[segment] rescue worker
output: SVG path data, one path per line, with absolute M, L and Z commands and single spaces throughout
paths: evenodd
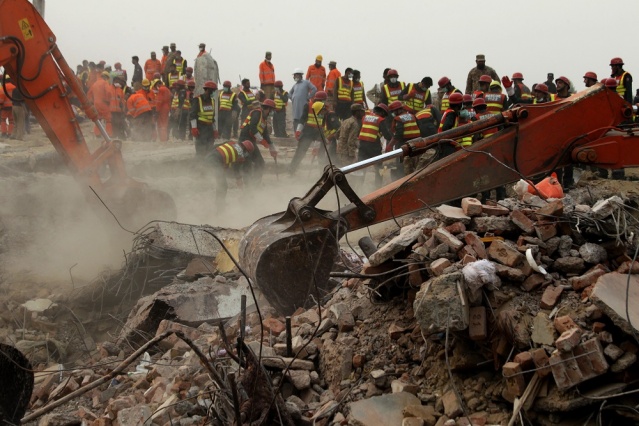
M 624 63 L 622 59 L 618 57 L 614 57 L 610 62 L 611 72 L 611 77 L 617 81 L 617 86 L 616 90 L 619 95 L 628 102 L 632 103 L 632 75 L 623 69 Z
M 112 94 L 110 106 L 112 126 L 114 137 L 121 140 L 126 140 L 126 122 L 124 112 L 126 104 L 123 86 L 126 87 L 123 78 L 119 76 L 115 76 L 111 86 Z
M 183 79 L 187 84 L 188 87 L 188 83 L 191 82 L 195 83 L 195 79 L 193 75 L 193 68 L 191 67 L 187 67 L 185 71 L 185 74 L 180 78 Z
M 264 91 L 266 98 L 273 99 L 275 78 L 274 66 L 271 61 L 272 56 L 272 52 L 266 52 L 264 61 L 261 62 L 259 66 L 259 70 L 260 88 Z
M 618 82 L 622 80 L 617 80 L 617 78 L 612 77 L 610 78 L 603 79 L 603 83 L 607 89 L 612 91 L 618 94 Z M 611 171 L 611 178 L 618 180 L 625 180 L 625 169 L 617 169 Z M 606 178 L 608 175 L 608 171 L 605 169 L 599 169 L 600 176 Z
M 87 94 L 87 96 L 93 103 L 98 113 L 99 120 L 101 121 L 109 136 L 113 136 L 110 107 L 111 104 L 112 90 L 109 83 L 110 75 L 106 70 L 101 74 L 101 79 L 95 82 Z M 98 138 L 101 134 L 96 124 L 94 127 L 94 134 Z
M 441 118 L 441 113 L 435 105 L 429 104 L 415 114 L 416 121 L 419 128 L 421 137 L 426 137 L 431 136 L 437 133 Z
M 325 86 L 325 90 L 328 95 L 328 99 L 327 102 L 332 105 L 336 104 L 335 103 L 335 98 L 333 98 L 335 87 L 339 78 L 340 78 L 342 74 L 336 67 L 336 61 L 329 61 L 329 72 L 327 77 Z
M 175 64 L 170 64 L 168 73 L 166 77 L 167 81 L 167 87 L 172 88 L 174 84 L 175 83 L 179 80 L 181 76 L 179 72 L 178 72 Z
M 162 68 L 162 77 L 166 86 L 168 83 L 168 77 L 169 67 L 174 64 L 175 59 L 177 56 L 176 43 L 170 43 L 170 50 L 166 56 L 166 58 L 163 57 Z
M 439 107 L 440 111 L 447 111 L 449 108 L 449 100 L 450 96 L 454 93 L 459 93 L 461 96 L 461 91 L 453 86 L 451 80 L 445 76 L 439 79 L 438 84 L 441 93 L 440 100 L 440 105 Z M 460 107 L 461 109 L 461 102 Z
M 394 69 L 390 69 L 387 74 L 388 82 L 381 87 L 380 103 L 386 104 L 387 106 L 394 101 L 399 100 L 399 96 L 400 96 L 405 87 L 405 82 L 400 82 L 398 78 L 399 76 L 398 72 Z
M 241 80 L 242 88 L 238 94 L 238 99 L 241 105 L 240 120 L 243 123 L 249 113 L 252 104 L 256 99 L 255 95 L 250 87 L 250 80 L 246 78 Z
M 326 92 L 317 92 L 317 99 L 308 103 L 308 107 L 303 113 L 299 123 L 295 129 L 295 137 L 299 143 L 289 166 L 289 175 L 294 176 L 308 149 L 314 141 L 322 141 L 322 132 L 325 125 L 324 118 L 326 111 L 326 103 L 327 97 Z
M 387 143 L 386 152 L 399 148 L 407 142 L 420 137 L 420 131 L 414 115 L 405 109 L 401 101 L 394 101 L 388 106 L 392 119 L 391 130 L 392 136 L 391 140 Z M 396 159 L 396 165 L 395 169 L 391 170 L 391 175 L 394 181 L 415 171 L 418 159 L 418 157 L 408 157 L 403 159 Z M 400 170 L 399 162 L 403 162 L 403 170 Z
M 160 73 L 162 77 L 162 74 L 165 74 L 165 70 L 167 70 L 168 62 L 167 62 L 169 51 L 169 47 L 167 46 L 163 46 L 161 50 L 162 50 L 162 57 L 160 61 L 161 64 Z
M 563 99 L 567 98 L 571 95 L 570 91 L 571 87 L 571 83 L 569 79 L 564 76 L 560 76 L 555 80 L 557 91 L 556 98 Z
M 545 83 L 539 83 L 534 86 L 533 93 L 534 98 L 533 100 L 533 104 L 538 104 L 543 103 L 550 102 L 555 100 L 555 95 L 550 93 L 548 88 Z
M 27 108 L 24 102 L 24 97 L 19 89 L 14 87 L 12 91 L 10 92 L 13 104 L 12 108 L 12 112 L 15 123 L 13 135 L 13 139 L 21 141 L 24 140 L 24 136 L 26 127 L 27 112 Z
M 352 68 L 346 68 L 342 77 L 338 79 L 334 92 L 333 97 L 336 101 L 335 107 L 335 111 L 341 120 L 345 120 L 351 116 L 350 106 L 353 104 L 353 95 L 352 76 L 353 78 Z
M 128 79 L 126 70 L 123 70 L 120 62 L 116 62 L 114 65 L 114 69 L 112 73 L 112 77 L 119 77 L 125 85 Z
M 172 133 L 174 138 L 181 141 L 185 139 L 187 124 L 189 121 L 190 105 L 191 105 L 186 84 L 183 80 L 179 80 L 175 83 L 176 87 L 173 94 L 171 106 L 171 123 Z
M 158 138 L 160 142 L 167 142 L 169 138 L 169 116 L 171 107 L 172 95 L 170 90 L 165 86 L 161 80 L 156 83 L 155 88 L 156 92 L 155 99 L 157 118 L 157 124 Z
M 222 140 L 226 140 L 230 139 L 233 122 L 234 111 L 236 116 L 240 109 L 236 93 L 231 90 L 232 83 L 228 80 L 223 82 L 223 89 L 219 94 L 219 110 L 218 127 Z
M 144 66 L 145 78 L 150 81 L 153 79 L 156 73 L 161 73 L 162 67 L 161 61 L 156 58 L 156 53 L 151 51 L 151 58 L 146 61 Z
M 190 116 L 191 133 L 195 140 L 196 157 L 203 159 L 211 152 L 215 140 L 218 136 L 215 124 L 215 115 L 216 107 L 214 94 L 217 90 L 217 84 L 212 81 L 206 81 L 203 86 L 203 94 L 194 98 L 191 104 Z
M 326 83 L 327 76 L 325 68 L 322 64 L 323 59 L 322 55 L 317 55 L 314 64 L 310 65 L 308 68 L 305 79 L 309 81 L 316 87 L 317 91 L 323 91 Z
M 512 105 L 513 104 L 528 104 L 532 103 L 532 95 L 530 90 L 523 82 L 524 78 L 522 73 L 518 72 L 514 72 L 512 76 L 512 81 L 506 76 L 502 77 L 502 82 L 505 88 Z
M 592 87 L 594 85 L 598 82 L 598 79 L 597 74 L 591 71 L 589 71 L 584 74 L 583 79 L 586 88 Z
M 324 128 L 323 128 L 326 140 L 327 148 L 326 150 L 322 149 L 319 140 L 313 150 L 313 156 L 317 156 L 319 165 L 323 166 L 329 163 L 326 156 L 327 151 L 331 159 L 331 163 L 337 156 L 337 143 L 338 133 L 341 127 L 341 121 L 338 115 L 333 109 L 331 105 L 326 105 L 326 111 L 324 119 Z
M 463 96 L 460 91 L 458 91 L 451 94 L 448 100 L 448 109 L 443 113 L 438 132 L 439 133 L 455 128 L 459 126 L 459 120 L 462 113 Z M 444 143 L 439 145 L 439 153 L 437 158 L 438 160 L 447 156 L 455 152 L 456 148 L 456 144 Z
M 225 200 L 228 189 L 227 175 L 229 170 L 233 170 L 240 186 L 241 184 L 241 178 L 238 168 L 233 166 L 239 163 L 244 163 L 251 155 L 255 149 L 253 143 L 248 140 L 241 142 L 230 141 L 218 146 L 207 156 L 206 160 L 212 165 L 216 190 L 216 213 L 223 212 L 225 205 Z
M 363 161 L 378 156 L 382 154 L 382 146 L 380 138 L 383 137 L 391 141 L 392 135 L 385 121 L 389 114 L 388 106 L 382 103 L 373 108 L 372 112 L 367 112 L 363 118 L 360 132 L 358 136 L 359 143 L 358 156 L 358 162 Z M 380 188 L 382 184 L 381 164 L 375 164 L 375 186 Z M 365 176 L 361 179 L 364 180 Z
M 274 137 L 288 137 L 286 130 L 286 114 L 289 97 L 288 92 L 283 89 L 283 81 L 277 80 L 274 85 L 275 87 L 274 100 L 276 107 L 273 117 Z
M 92 86 L 100 77 L 100 73 L 95 63 L 90 61 L 89 66 L 89 74 L 87 80 L 87 92 Z
M 4 86 L 0 83 L 0 130 L 3 138 L 13 138 L 15 122 L 14 123 L 13 106 L 13 102 L 11 98 L 11 94 L 16 87 L 12 82 L 10 77 L 5 74 Z
M 182 57 L 182 53 L 179 49 L 178 51 L 177 49 L 175 57 L 172 62 L 172 65 L 175 65 L 176 70 L 180 76 L 181 77 L 185 73 L 187 66 L 187 60 Z
M 476 66 L 469 71 L 467 79 L 467 83 L 465 93 L 467 94 L 471 94 L 479 88 L 479 79 L 482 75 L 486 75 L 490 76 L 492 80 L 499 80 L 499 76 L 494 69 L 486 65 L 485 64 L 485 55 L 481 54 L 476 54 Z
M 307 108 L 309 101 L 318 93 L 316 87 L 307 80 L 302 79 L 303 73 L 302 68 L 297 68 L 293 71 L 293 75 L 295 82 L 289 91 L 289 97 L 292 103 L 293 132 L 297 128 L 302 116 Z
M 432 97 L 430 92 L 430 88 L 433 84 L 432 78 L 428 77 L 424 77 L 419 83 L 411 83 L 407 85 L 398 98 L 403 101 L 408 111 L 415 114 L 423 109 L 427 105 L 432 104 Z
M 485 95 L 485 94 L 489 92 L 490 88 L 490 84 L 493 81 L 491 77 L 487 75 L 482 75 L 479 79 L 479 80 L 478 84 L 479 88 L 473 92 L 473 98 L 475 99 L 481 97 L 482 99 Z
M 260 144 L 269 149 L 270 156 L 276 159 L 278 155 L 276 148 L 270 138 L 270 132 L 268 128 L 268 117 L 275 108 L 274 100 L 266 99 L 261 105 L 256 108 L 252 109 L 242 124 L 239 135 L 241 140 L 248 140 L 252 142 L 255 148 L 242 168 L 246 177 L 248 178 L 247 185 L 260 185 L 265 162 L 257 144 Z
M 509 104 L 506 96 L 502 92 L 501 84 L 497 81 L 491 82 L 489 92 L 484 95 L 484 99 L 486 103 L 487 107 L 488 113 L 493 114 L 500 114 L 508 108 Z
M 146 92 L 144 88 L 148 88 L 150 85 L 149 80 L 145 79 L 141 83 L 141 88 L 130 96 L 127 101 L 127 114 L 131 123 L 132 129 L 132 137 L 136 140 L 148 141 L 151 137 L 151 127 L 153 124 L 153 115 L 151 106 L 147 98 Z
M 139 63 L 139 57 L 137 56 L 132 56 L 132 63 L 134 66 L 134 70 L 131 82 L 133 86 L 136 83 L 141 83 L 144 77 L 142 68 Z
M 358 138 L 361 128 L 361 123 L 363 118 L 366 114 L 364 107 L 358 103 L 353 103 L 351 107 L 352 116 L 341 123 L 337 146 L 337 165 L 341 167 L 354 163 L 356 161 L 359 142 Z
M 353 89 L 353 102 L 362 105 L 364 109 L 368 109 L 368 106 L 365 94 L 364 84 L 361 81 L 361 74 L 359 70 L 353 70 L 353 77 L 352 81 Z M 352 107 L 351 112 L 352 114 Z
M 548 89 L 548 93 L 553 95 L 557 93 L 557 89 L 555 84 L 554 81 L 554 73 L 548 73 L 547 76 L 547 80 L 544 84 L 546 85 Z
M 557 180 L 562 184 L 563 188 L 568 189 L 574 186 L 574 169 L 572 165 L 569 165 L 564 167 L 557 171 Z M 556 99 L 563 99 L 568 98 L 571 94 L 570 92 L 571 84 L 570 80 L 564 76 L 559 76 L 555 81 L 557 90 Z

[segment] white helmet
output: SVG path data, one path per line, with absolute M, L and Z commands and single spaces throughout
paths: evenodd
M 295 68 L 293 72 L 293 74 L 302 74 L 304 73 L 302 69 L 300 68 Z

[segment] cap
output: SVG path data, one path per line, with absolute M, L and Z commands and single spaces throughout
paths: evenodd
M 197 46 L 200 47 L 205 47 L 206 46 L 205 43 L 201 43 Z
M 175 47 L 176 45 L 176 43 L 171 43 L 170 45 L 171 47 Z
M 479 61 L 485 61 L 485 55 L 483 54 L 477 54 L 476 56 L 476 60 Z
M 336 61 L 331 61 L 330 60 L 329 65 L 336 65 Z
M 323 59 L 322 55 L 317 55 L 315 59 L 318 61 L 322 61 Z
M 355 103 L 350 106 L 350 108 L 351 112 L 362 111 L 364 111 L 365 110 L 362 104 Z
M 266 51 L 265 56 L 268 55 L 272 55 L 272 52 L 268 51 Z
M 132 59 L 135 60 L 139 60 L 139 58 L 136 54 L 136 56 L 132 56 Z
M 167 50 L 170 48 L 168 46 L 164 46 L 163 45 L 162 50 Z

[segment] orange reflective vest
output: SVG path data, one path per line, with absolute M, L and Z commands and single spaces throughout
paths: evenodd
M 364 97 L 365 91 L 363 83 L 360 81 L 356 81 L 358 82 L 353 82 L 353 102 L 357 104 L 362 104 L 363 106 L 365 98 Z
M 431 108 L 430 104 L 423 109 L 417 112 L 415 115 L 416 120 L 429 119 L 433 117 Z
M 411 109 L 414 113 L 423 109 L 426 101 L 430 95 L 430 90 L 428 89 L 425 91 L 417 90 L 414 83 L 410 83 L 408 87 L 407 92 L 410 98 L 405 100 L 404 103 L 406 107 Z
M 332 93 L 334 89 L 338 79 L 341 77 L 341 72 L 339 71 L 335 68 L 336 69 L 332 69 L 329 73 L 326 81 L 326 85 L 325 89 L 329 96 L 333 94 Z
M 352 102 L 352 83 L 350 79 L 344 78 L 340 78 L 337 82 L 337 100 L 347 102 Z
M 258 112 L 260 116 L 259 117 L 259 121 L 257 126 L 257 130 L 259 134 L 263 135 L 266 128 L 266 122 L 264 119 L 261 108 L 256 108 L 258 109 L 253 109 L 245 119 L 240 128 L 241 130 L 245 127 L 250 125 L 251 119 L 251 118 L 255 112 Z M 255 134 L 251 134 L 251 135 L 254 139 Z
M 266 85 L 270 85 L 274 84 L 275 80 L 275 75 L 274 68 L 273 64 L 268 62 L 265 60 L 260 63 L 259 68 L 259 77 L 261 84 Z
M 180 96 L 180 91 L 177 91 L 173 96 L 171 107 L 172 110 L 176 110 L 179 108 Z M 183 111 L 184 110 L 190 110 L 190 104 L 189 93 L 190 92 L 186 91 L 182 106 Z
M 483 138 L 488 138 L 499 130 L 497 127 L 496 127 L 482 131 L 482 134 Z M 476 113 L 476 117 L 480 120 L 484 120 L 489 118 L 495 114 L 492 114 L 487 111 L 486 111 L 482 113 Z
M 533 98 L 532 97 L 530 89 L 527 86 L 522 83 L 515 83 L 516 85 L 519 89 L 521 96 L 520 94 L 520 99 L 523 101 L 528 101 Z
M 161 73 L 162 71 L 162 65 L 160 61 L 156 59 L 155 60 L 151 59 L 148 59 L 145 63 L 144 68 L 146 80 L 147 78 L 150 82 L 152 80 L 155 73 Z
M 443 126 L 447 116 L 450 113 L 454 113 L 454 109 L 448 108 L 442 116 L 439 128 L 438 129 L 438 133 L 443 133 Z M 472 143 L 472 136 L 466 136 L 461 138 L 457 139 L 457 142 L 462 146 L 470 146 Z M 466 124 L 469 122 L 460 122 L 459 114 L 457 112 L 456 118 L 454 124 L 452 128 L 460 127 L 460 125 Z
M 13 103 L 10 97 L 12 93 L 16 86 L 12 83 L 9 82 L 5 83 L 7 91 L 7 93 L 4 93 L 4 89 L 0 83 L 0 92 L 2 92 L 0 95 L 0 99 L 2 99 L 2 102 L 0 102 L 0 107 L 3 108 L 12 108 L 13 104 Z
M 358 138 L 360 141 L 367 142 L 378 142 L 381 135 L 380 128 L 381 124 L 384 120 L 384 118 L 374 113 L 367 113 L 362 120 L 362 126 Z
M 399 99 L 399 96 L 404 89 L 405 87 L 405 83 L 400 81 L 398 87 L 390 87 L 389 84 L 384 84 L 383 89 L 386 95 L 389 104 L 394 101 Z
M 504 111 L 504 104 L 506 100 L 506 96 L 501 93 L 493 93 L 489 92 L 484 95 L 484 99 L 486 103 L 487 107 L 487 112 L 493 114 L 498 114 Z
M 231 111 L 233 106 L 233 103 L 235 99 L 236 95 L 236 93 L 232 92 L 233 91 L 229 92 L 221 91 L 219 94 L 219 107 L 220 111 Z
M 449 109 L 449 99 L 450 95 L 456 92 L 461 93 L 461 91 L 460 90 L 453 87 L 451 91 L 443 94 L 442 99 L 441 106 L 440 110 L 445 110 L 445 111 Z M 443 121 L 443 116 L 442 118 L 442 123 Z
M 228 142 L 220 146 L 216 147 L 216 150 L 219 154 L 222 160 L 225 167 L 228 168 L 230 164 L 235 163 L 238 158 L 238 154 L 235 148 L 235 142 Z
M 326 72 L 324 66 L 316 67 L 314 63 L 308 67 L 306 75 L 306 79 L 310 81 L 317 89 L 319 91 L 323 91 L 326 83 L 326 77 L 327 79 Z
M 129 115 L 135 118 L 143 113 L 151 111 L 151 107 L 145 95 L 138 91 L 130 96 L 127 101 L 127 105 L 128 115 Z
M 396 117 L 393 119 L 392 128 L 391 130 L 394 134 L 396 126 L 399 122 L 403 123 L 403 133 L 402 137 L 404 141 L 406 141 L 420 137 L 421 134 L 414 115 L 408 112 L 406 112 Z
M 122 112 L 125 104 L 124 101 L 124 95 L 123 91 L 121 87 L 116 87 L 112 85 L 111 88 L 112 95 L 111 93 L 110 112 Z

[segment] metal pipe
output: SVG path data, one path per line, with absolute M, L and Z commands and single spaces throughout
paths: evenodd
M 292 317 L 288 316 L 284 319 L 286 320 L 285 325 L 286 323 L 286 345 L 287 357 L 292 357 L 293 355 L 292 342 L 292 333 L 291 318 Z
M 340 168 L 339 170 L 345 174 L 360 170 L 375 164 L 392 159 L 403 156 L 403 149 L 396 149 L 390 152 L 381 154 L 381 155 L 374 157 Z

